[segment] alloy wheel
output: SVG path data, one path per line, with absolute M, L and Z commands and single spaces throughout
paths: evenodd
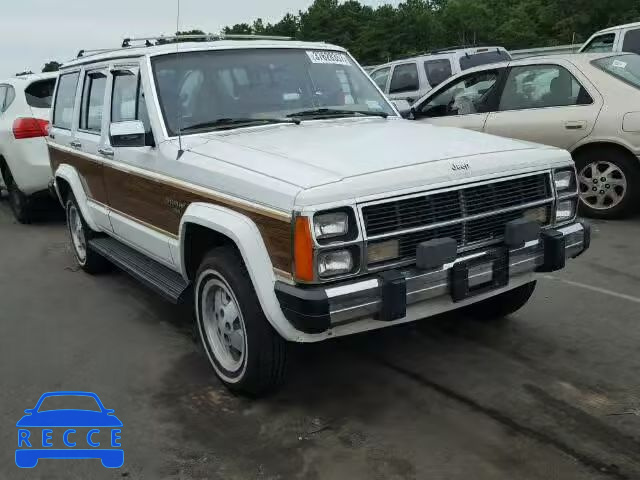
M 597 161 L 588 164 L 581 170 L 578 176 L 580 188 L 580 197 L 582 202 L 587 206 L 596 210 L 605 210 L 610 209 L 618 205 L 623 199 L 627 191 L 627 182 L 625 174 L 616 164 L 606 161 Z

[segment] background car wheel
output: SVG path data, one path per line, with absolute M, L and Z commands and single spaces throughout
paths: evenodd
M 196 321 L 201 342 L 207 356 L 217 375 L 229 389 L 251 395 L 258 395 L 273 390 L 283 382 L 285 375 L 286 355 L 287 345 L 280 335 L 276 332 L 265 317 L 242 259 L 235 248 L 226 246 L 211 250 L 204 258 L 196 275 L 195 290 Z
M 637 158 L 619 148 L 603 146 L 582 151 L 575 155 L 575 161 L 577 169 L 580 194 L 580 213 L 586 216 L 603 219 L 620 218 L 631 214 L 636 207 L 636 200 L 640 186 L 640 165 Z
M 66 204 L 66 211 L 67 225 L 69 232 L 74 255 L 79 266 L 87 273 L 94 274 L 104 272 L 110 268 L 109 262 L 92 249 L 88 248 L 88 242 L 98 234 L 90 229 L 83 218 L 81 212 L 72 193 L 68 198 Z
M 524 306 L 532 296 L 536 286 L 536 281 L 534 281 L 466 307 L 464 311 L 469 316 L 482 320 L 492 320 L 502 318 L 516 312 Z
M 11 176 L 8 174 L 7 185 L 10 206 L 15 218 L 19 223 L 28 224 L 32 222 L 32 210 L 29 199 L 19 188 Z

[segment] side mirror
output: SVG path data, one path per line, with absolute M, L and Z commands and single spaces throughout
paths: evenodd
M 392 103 L 399 113 L 400 113 L 401 117 L 407 119 L 412 117 L 412 110 L 410 105 L 407 100 L 393 100 Z
M 110 134 L 111 146 L 116 147 L 141 147 L 145 146 L 145 128 L 143 123 L 137 119 L 133 121 L 127 121 L 112 123 L 110 125 Z

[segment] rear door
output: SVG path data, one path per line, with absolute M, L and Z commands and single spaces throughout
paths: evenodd
M 500 81 L 504 68 L 478 71 L 450 80 L 424 99 L 421 103 L 414 108 L 416 120 L 443 126 L 450 126 L 482 131 L 489 112 L 493 111 L 497 104 L 500 86 Z
M 421 97 L 420 88 L 420 76 L 418 70 L 417 63 L 414 61 L 395 65 L 392 70 L 388 97 L 393 100 L 407 100 L 410 104 Z
M 497 111 L 490 114 L 485 125 L 485 132 L 506 137 L 515 138 L 568 149 L 590 133 L 594 125 L 602 105 L 602 100 L 599 94 L 577 70 L 568 61 L 562 65 L 557 63 L 522 65 L 511 67 L 503 88 Z

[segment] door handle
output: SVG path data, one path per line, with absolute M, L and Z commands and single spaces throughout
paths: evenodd
M 564 124 L 565 129 L 570 130 L 581 130 L 585 128 L 586 128 L 586 121 L 569 121 Z
M 79 149 L 83 146 L 82 145 L 79 141 L 71 141 L 69 145 L 73 148 L 78 149 Z
M 108 147 L 99 147 L 98 149 L 98 153 L 100 153 L 102 155 L 110 157 L 113 157 L 115 152 L 114 151 L 112 148 Z

